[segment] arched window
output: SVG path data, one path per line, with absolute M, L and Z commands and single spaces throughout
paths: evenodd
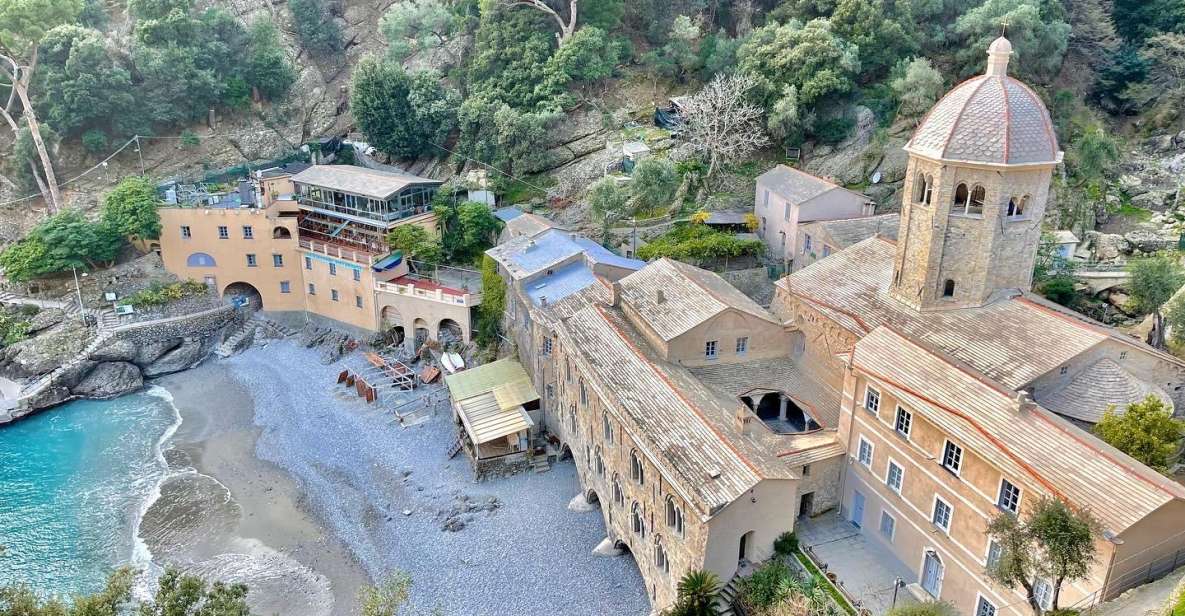
M 926 193 L 926 177 L 920 172 L 916 174 L 914 182 L 914 193 L 913 197 L 915 202 L 920 203 L 924 202 Z
M 682 509 L 674 502 L 673 496 L 666 499 L 666 520 L 667 526 L 679 536 L 683 536 L 684 532 L 684 521 Z
M 645 527 L 644 512 L 641 506 L 638 502 L 634 501 L 631 507 L 631 530 L 637 535 L 643 538 L 645 537 Z
M 573 433 L 576 431 L 576 405 L 572 403 L 569 408 L 568 418 L 569 428 Z
M 291 239 L 291 232 L 286 227 L 278 226 L 273 229 L 273 239 Z
M 665 574 L 669 573 L 670 569 L 669 559 L 662 544 L 661 538 L 656 536 L 654 547 L 654 557 L 655 567 L 660 571 Z
M 927 205 L 931 204 L 934 185 L 933 176 L 927 175 L 925 178 L 925 188 L 923 202 Z
M 207 253 L 197 252 L 188 256 L 186 265 L 189 267 L 215 267 L 216 265 L 214 258 Z
M 615 473 L 612 480 L 612 493 L 613 502 L 620 506 L 624 506 L 624 496 L 618 475 Z
M 603 436 L 605 441 L 610 444 L 614 442 L 612 426 L 607 412 L 602 415 L 602 422 Z
M 581 377 L 579 380 L 579 392 L 580 404 L 585 407 L 588 403 L 587 389 L 584 382 Z
M 950 298 L 954 296 L 955 286 L 955 281 L 952 279 L 947 279 L 944 284 L 943 291 L 943 297 Z
M 601 447 L 598 445 L 595 450 L 594 458 L 595 462 L 595 470 L 598 476 L 604 476 L 605 468 L 603 460 L 601 451 Z
M 953 205 L 953 209 L 952 211 L 965 212 L 966 207 L 969 199 L 969 191 L 967 185 L 964 183 L 960 183 L 956 188 L 954 195 Z
M 982 214 L 985 201 L 986 201 L 986 190 L 983 186 L 977 185 L 971 190 L 970 199 L 968 203 L 966 213 L 971 214 Z
M 590 470 L 594 469 L 594 462 L 593 458 L 591 454 L 591 450 L 589 446 L 585 444 L 585 458 Z
M 640 459 L 636 451 L 631 451 L 630 456 L 630 467 L 631 479 L 640 485 L 644 485 L 644 468 Z
M 1012 197 L 1009 201 L 1007 215 L 1010 218 L 1021 218 L 1025 216 L 1025 211 L 1029 197 L 1030 196 L 1026 195 L 1020 198 Z

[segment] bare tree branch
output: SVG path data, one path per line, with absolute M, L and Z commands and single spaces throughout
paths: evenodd
M 578 12 L 578 0 L 568 0 L 568 19 L 566 23 L 561 15 L 543 0 L 502 0 L 504 5 L 510 7 L 523 6 L 535 9 L 551 16 L 556 22 L 560 30 L 558 37 L 560 46 L 563 46 L 570 36 L 575 32 Z
M 756 85 L 753 77 L 731 74 L 717 76 L 698 93 L 692 96 L 686 103 L 684 117 L 684 137 L 692 147 L 709 161 L 707 177 L 711 177 L 721 165 L 744 158 L 754 151 L 769 145 L 769 140 L 762 126 L 763 108 L 746 101 L 746 95 Z

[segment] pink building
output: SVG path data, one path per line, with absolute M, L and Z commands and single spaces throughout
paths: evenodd
M 779 165 L 756 178 L 755 213 L 759 222 L 758 234 L 773 255 L 780 255 L 788 267 L 800 253 L 802 248 L 797 245 L 798 224 L 821 220 L 847 219 L 872 215 L 876 206 L 867 196 L 846 189 L 829 181 L 784 165 Z

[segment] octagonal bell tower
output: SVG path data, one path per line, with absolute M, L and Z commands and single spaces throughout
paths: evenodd
M 1062 159 L 1048 111 L 1038 96 L 1027 86 L 1007 74 L 1012 45 L 1002 36 L 990 44 L 987 71 L 956 86 L 929 111 L 904 149 L 909 153 L 898 242 L 890 293 L 894 298 L 920 311 L 982 306 L 1003 293 L 1029 289 L 1053 170 Z

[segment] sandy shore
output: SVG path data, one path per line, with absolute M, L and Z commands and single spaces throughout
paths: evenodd
M 250 393 L 237 381 L 226 363 L 208 362 L 197 368 L 155 381 L 170 392 L 183 420 L 166 453 L 172 473 L 161 488 L 161 497 L 147 513 L 140 531 L 157 564 L 174 564 L 212 579 L 246 582 L 250 588 L 249 599 L 255 613 L 320 616 L 356 613 L 357 589 L 371 581 L 340 541 L 309 510 L 300 486 L 282 469 L 255 456 L 261 429 L 254 424 L 255 405 Z

